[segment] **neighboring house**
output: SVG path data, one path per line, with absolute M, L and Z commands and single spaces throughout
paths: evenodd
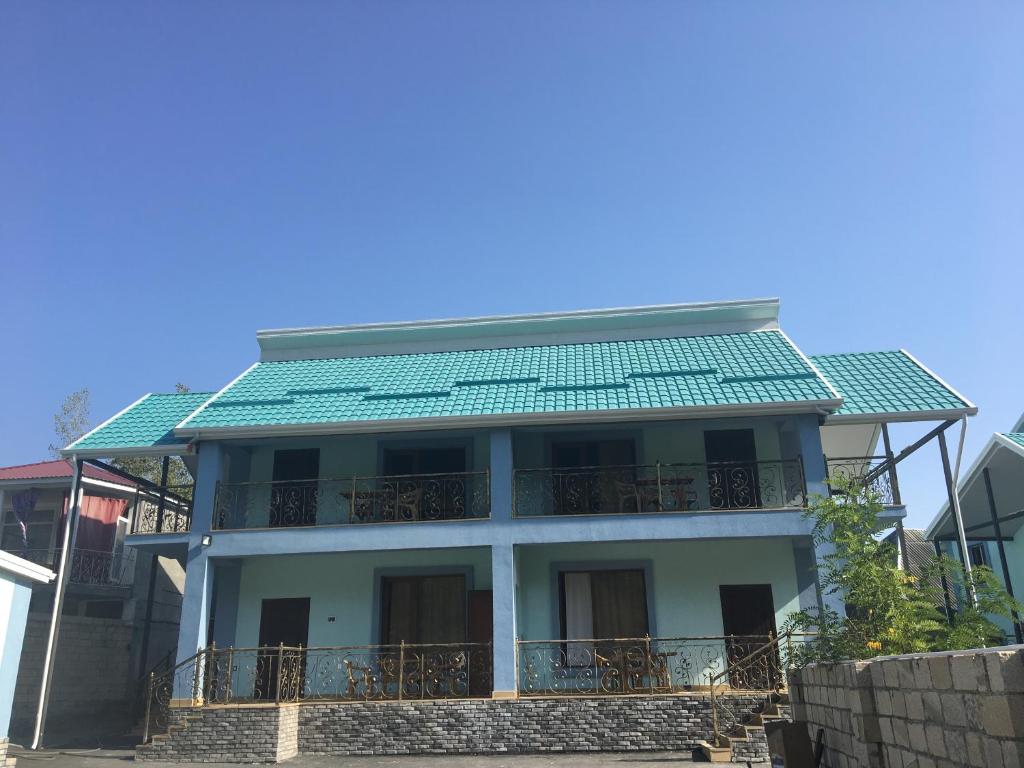
M 976 408 L 903 351 L 808 357 L 779 329 L 777 301 L 758 301 L 259 332 L 260 360 L 202 404 L 174 395 L 147 395 L 64 450 L 66 457 L 181 454 L 198 467 L 190 530 L 129 533 L 128 546 L 188 561 L 173 697 L 198 703 L 258 700 L 494 698 L 701 691 L 771 639 L 794 611 L 837 601 L 816 588 L 815 564 L 827 550 L 815 546 L 804 510 L 811 494 L 828 494 L 827 471 L 870 479 L 884 495 L 890 520 L 904 516 L 891 451 L 879 457 L 878 443 L 888 421 L 957 420 Z M 201 669 L 188 659 L 214 642 Z
M 7 760 L 8 736 L 18 672 L 33 585 L 46 584 L 54 579 L 56 574 L 44 567 L 0 550 L 0 766 L 11 765 Z
M 1009 593 L 1020 599 L 1024 598 L 1024 535 L 1021 528 L 1024 523 L 1024 415 L 1010 432 L 993 434 L 975 461 L 963 475 L 959 485 L 959 499 L 969 559 L 972 565 L 985 565 L 992 569 Z M 939 544 L 943 552 L 962 560 L 956 525 L 947 501 L 927 529 L 927 538 Z M 999 617 L 993 618 L 1017 643 L 1024 642 L 1024 628 L 1020 621 L 1013 623 Z
M 184 572 L 182 566 L 172 559 L 155 560 L 125 545 L 125 539 L 137 518 L 145 518 L 159 501 L 142 480 L 129 478 L 113 470 L 86 465 L 81 481 L 80 517 L 74 547 L 67 560 L 67 585 L 50 715 L 65 728 L 99 715 L 119 727 L 126 727 L 140 676 L 155 661 L 175 649 Z M 0 549 L 56 571 L 62 551 L 63 522 L 71 500 L 73 463 L 61 459 L 0 468 Z M 37 585 L 33 591 L 12 719 L 12 732 L 29 733 L 35 717 L 55 589 L 53 583 Z

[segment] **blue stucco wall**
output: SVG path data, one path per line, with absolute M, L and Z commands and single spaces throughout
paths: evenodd
M 0 571 L 0 741 L 7 738 L 28 610 L 32 590 L 29 583 L 15 578 L 7 571 Z

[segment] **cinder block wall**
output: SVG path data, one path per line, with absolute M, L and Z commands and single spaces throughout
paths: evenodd
M 119 620 L 63 616 L 48 715 L 48 731 L 59 733 L 65 724 L 81 725 L 83 721 L 92 718 L 110 723 L 116 720 L 127 723 L 128 709 L 132 700 L 130 660 L 132 624 Z M 49 616 L 31 615 L 27 623 L 12 712 L 10 733 L 22 736 L 32 731 L 35 718 L 49 626 Z
M 811 665 L 790 675 L 790 690 L 794 719 L 808 723 L 809 736 L 814 739 L 819 729 L 824 729 L 825 764 L 834 768 L 908 768 L 915 766 L 998 768 L 1019 768 L 1024 765 L 1024 645 L 984 650 L 886 657 L 869 661 Z

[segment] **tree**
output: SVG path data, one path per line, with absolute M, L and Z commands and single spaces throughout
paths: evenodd
M 941 574 L 956 594 L 967 594 L 967 575 L 959 563 L 948 558 L 936 558 L 927 566 L 925 578 L 918 579 L 897 567 L 897 549 L 877 536 L 892 525 L 880 518 L 883 507 L 876 493 L 866 484 L 853 479 L 832 481 L 833 493 L 828 497 L 814 496 L 805 515 L 814 519 L 814 537 L 817 544 L 831 545 L 831 551 L 819 566 L 819 580 L 824 593 L 842 595 L 846 608 L 846 616 L 829 609 L 797 612 L 787 623 L 787 629 L 816 632 L 814 639 L 798 648 L 802 661 L 860 659 L 882 655 L 956 649 L 998 643 L 1003 633 L 985 614 L 1009 616 L 1021 607 L 1007 594 L 989 569 L 976 568 L 970 578 L 978 597 L 978 606 L 964 605 L 948 623 L 940 607 L 943 603 L 942 590 L 936 587 Z
M 57 442 L 49 444 L 49 451 L 54 458 L 59 458 L 60 450 L 69 445 L 83 435 L 89 430 L 90 418 L 90 392 L 87 387 L 68 394 L 62 403 L 60 412 L 53 416 L 54 430 Z

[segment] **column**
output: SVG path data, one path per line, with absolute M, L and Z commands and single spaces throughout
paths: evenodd
M 828 496 L 827 471 L 820 436 L 820 424 L 818 416 L 809 414 L 798 417 L 798 433 L 805 480 L 808 496 Z M 819 607 L 829 608 L 841 616 L 846 615 L 842 597 L 834 593 L 828 594 L 821 588 L 820 577 L 816 578 Z M 819 569 L 823 568 L 827 557 L 835 553 L 834 546 L 829 542 L 814 542 L 815 567 Z
M 234 647 L 236 643 L 236 628 L 241 576 L 242 560 L 215 560 L 214 581 L 215 598 L 213 602 L 214 621 L 213 626 L 213 641 L 218 648 Z
M 513 451 L 512 434 L 510 429 L 495 429 L 490 432 L 490 486 L 491 518 L 495 520 L 511 520 L 513 513 Z
M 213 565 L 210 560 L 209 551 L 213 546 L 203 546 L 203 537 L 210 535 L 216 490 L 223 469 L 223 451 L 218 443 L 201 443 L 199 447 L 198 468 L 194 493 L 193 512 L 186 559 L 185 585 L 181 611 L 176 663 L 180 664 L 208 645 L 207 632 L 213 588 Z M 185 698 L 189 696 L 190 684 L 186 674 L 177 674 L 175 682 L 174 698 Z
M 516 583 L 515 554 L 513 544 L 494 544 L 492 548 L 493 647 L 493 698 L 515 698 L 517 694 L 517 668 Z

